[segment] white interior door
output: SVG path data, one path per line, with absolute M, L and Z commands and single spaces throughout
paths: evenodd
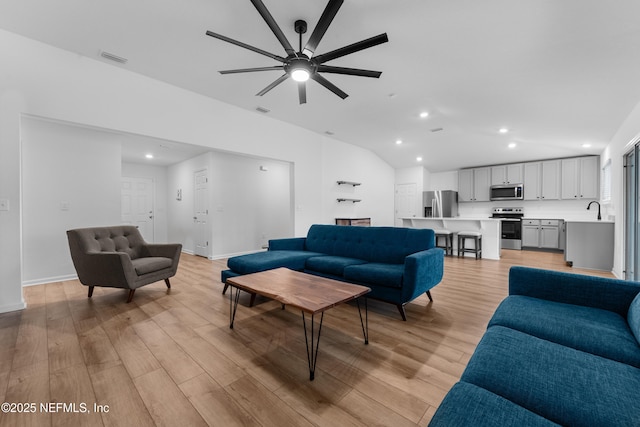
M 410 183 L 406 184 L 397 184 L 395 193 L 396 219 L 396 225 L 401 227 L 402 222 L 399 218 L 408 217 L 412 217 L 416 216 L 416 206 L 417 201 L 416 198 L 417 188 L 416 183 Z
M 121 219 L 123 223 L 137 226 L 146 242 L 154 242 L 154 183 L 152 178 L 139 178 L 123 177 L 121 188 Z
M 194 177 L 194 192 L 195 196 L 194 217 L 194 242 L 195 246 L 194 253 L 200 256 L 209 257 L 209 229 L 208 220 L 209 212 L 208 207 L 209 203 L 208 190 L 208 174 L 207 169 L 195 172 Z

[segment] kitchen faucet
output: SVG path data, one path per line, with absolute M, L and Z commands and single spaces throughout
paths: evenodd
M 601 218 L 600 203 L 597 201 L 592 201 L 588 204 L 587 209 L 588 210 L 590 210 L 590 206 L 594 203 L 596 203 L 598 206 L 598 211 L 597 220 L 601 220 Z

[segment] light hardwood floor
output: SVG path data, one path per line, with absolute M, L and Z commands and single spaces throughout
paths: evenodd
M 356 306 L 343 305 L 326 312 L 314 382 L 309 381 L 304 336 L 300 314 L 258 296 L 255 307 L 248 308 L 249 295 L 242 295 L 233 331 L 229 329 L 229 301 L 221 293 L 220 272 L 227 263 L 183 254 L 171 291 L 161 282 L 138 289 L 132 303 L 126 304 L 127 291 L 96 287 L 92 300 L 87 298 L 87 289 L 76 280 L 24 288 L 27 310 L 0 314 L 0 401 L 18 404 L 37 404 L 34 413 L 0 413 L 0 425 L 107 426 L 185 425 L 328 426 L 425 426 L 450 387 L 458 380 L 497 305 L 507 294 L 507 270 L 514 264 L 612 277 L 606 273 L 571 269 L 562 262 L 562 255 L 538 252 L 504 251 L 501 261 L 446 258 L 444 280 L 432 290 L 432 304 L 424 295 L 407 305 L 408 322 L 402 322 L 394 305 L 372 301 L 369 305 L 369 346 L 364 346 Z M 72 407 L 48 405 L 54 412 L 43 411 L 40 405 L 50 403 L 76 405 Z

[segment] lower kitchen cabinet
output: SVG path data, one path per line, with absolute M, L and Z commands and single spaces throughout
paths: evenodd
M 522 248 L 528 248 L 555 249 L 562 249 L 561 238 L 562 224 L 563 220 L 557 219 L 522 219 Z

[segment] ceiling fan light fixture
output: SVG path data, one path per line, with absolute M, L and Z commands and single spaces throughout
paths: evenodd
M 291 71 L 291 75 L 292 79 L 298 82 L 306 82 L 310 77 L 310 72 L 303 68 L 298 68 Z

